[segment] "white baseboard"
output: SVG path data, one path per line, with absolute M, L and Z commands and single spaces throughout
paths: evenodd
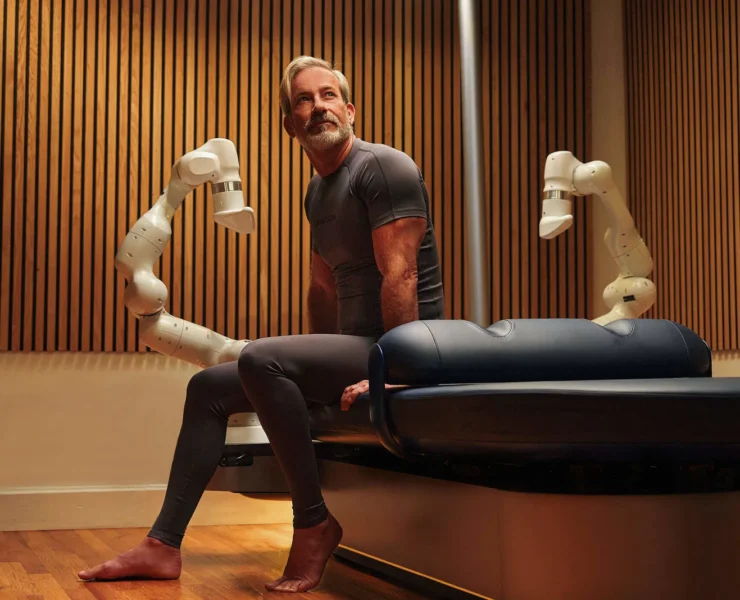
M 19 488 L 0 488 L 0 531 L 79 529 L 150 527 L 161 508 L 165 493 L 165 485 L 142 485 L 135 486 L 77 487 Z M 291 523 L 292 519 L 291 503 L 287 495 L 269 494 L 256 494 L 249 497 L 227 492 L 206 491 L 191 521 L 191 525 L 253 524 Z

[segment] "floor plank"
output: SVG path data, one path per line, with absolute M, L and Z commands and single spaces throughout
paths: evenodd
M 38 574 L 34 575 L 30 575 L 30 579 L 35 589 L 36 594 L 27 598 L 41 598 L 45 600 L 69 600 L 70 598 L 54 577 L 52 574 Z
M 190 526 L 182 548 L 184 572 L 178 581 L 145 581 L 83 582 L 77 578 L 78 571 L 108 559 L 138 544 L 147 533 L 146 529 L 115 529 L 13 532 L 0 532 L 0 600 L 141 600 L 155 598 L 159 600 L 233 600 L 263 598 L 291 598 L 310 600 L 422 600 L 423 596 L 371 575 L 342 561 L 330 559 L 322 584 L 310 593 L 290 595 L 266 592 L 264 584 L 280 575 L 288 556 L 292 532 L 290 525 L 229 526 Z
M 21 564 L 27 573 L 32 574 L 40 574 L 48 572 L 41 561 L 33 550 L 29 548 L 21 532 L 0 532 L 0 563 L 17 562 Z

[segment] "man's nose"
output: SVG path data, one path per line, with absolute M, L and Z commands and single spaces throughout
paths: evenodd
M 316 113 L 320 114 L 326 111 L 324 99 L 320 96 L 322 95 L 317 95 L 314 100 L 314 113 Z

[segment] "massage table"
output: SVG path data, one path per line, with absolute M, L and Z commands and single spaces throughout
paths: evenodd
M 397 579 L 435 598 L 555 599 L 732 598 L 740 591 L 740 493 L 740 378 L 712 378 L 712 352 L 701 338 L 682 325 L 665 320 L 623 319 L 603 326 L 581 319 L 518 319 L 498 321 L 485 329 L 465 320 L 419 321 L 393 329 L 378 341 L 369 357 L 370 387 L 346 413 L 337 406 L 311 407 L 311 424 L 326 502 L 346 531 L 337 556 Z M 252 439 L 242 414 L 230 423 L 222 463 L 209 488 L 248 494 L 288 491 L 266 440 Z

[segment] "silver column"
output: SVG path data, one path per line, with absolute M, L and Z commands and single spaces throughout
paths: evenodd
M 461 88 L 463 112 L 463 140 L 465 176 L 466 251 L 469 270 L 468 291 L 470 298 L 470 320 L 484 327 L 491 324 L 488 270 L 488 256 L 486 250 L 486 214 L 483 195 L 484 193 L 481 134 L 480 64 L 478 0 L 458 0 L 461 71 Z

